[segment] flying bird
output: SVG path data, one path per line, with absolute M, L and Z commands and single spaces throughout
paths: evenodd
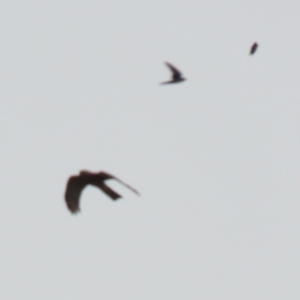
M 113 200 L 118 200 L 116 199 L 123 197 L 117 193 L 104 183 L 107 180 L 112 179 L 116 180 L 134 192 L 139 195 L 138 191 L 128 185 L 119 179 L 112 175 L 105 172 L 92 173 L 88 171 L 82 170 L 79 175 L 71 176 L 68 180 L 66 187 L 65 195 L 65 199 L 67 206 L 71 213 L 76 213 L 80 211 L 80 204 L 79 206 L 81 191 L 88 185 L 92 185 L 99 188 L 109 197 Z
M 250 51 L 250 55 L 253 55 L 256 51 L 259 45 L 255 42 L 251 47 Z
M 172 79 L 170 81 L 162 82 L 162 84 L 167 84 L 178 83 L 186 80 L 187 79 L 182 77 L 182 73 L 175 67 L 171 64 L 167 62 L 164 63 L 168 66 L 172 73 Z

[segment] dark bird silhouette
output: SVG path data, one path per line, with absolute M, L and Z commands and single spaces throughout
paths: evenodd
M 162 82 L 161 84 L 167 84 L 178 83 L 186 80 L 187 79 L 182 77 L 182 73 L 176 68 L 171 64 L 167 62 L 164 63 L 168 66 L 172 73 L 172 78 L 171 80 L 166 82 Z
M 250 51 L 250 55 L 253 55 L 256 51 L 259 45 L 255 42 L 251 47 Z
M 84 170 L 79 173 L 81 174 L 75 176 L 71 176 L 68 181 L 66 187 L 65 196 L 65 200 L 68 208 L 72 213 L 76 213 L 80 211 L 80 207 L 79 205 L 81 192 L 89 184 L 99 188 L 108 196 L 113 200 L 118 200 L 116 199 L 123 197 L 117 193 L 105 184 L 105 180 L 114 179 L 133 191 L 134 192 L 139 195 L 138 191 L 128 185 L 119 179 L 112 175 L 105 172 L 94 173 Z

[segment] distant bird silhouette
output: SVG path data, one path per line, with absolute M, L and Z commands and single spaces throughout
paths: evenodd
M 255 42 L 251 47 L 250 51 L 250 55 L 253 55 L 256 51 L 259 45 Z
M 182 77 L 182 73 L 176 68 L 171 64 L 167 62 L 164 63 L 168 66 L 172 73 L 172 78 L 171 80 L 166 82 L 162 82 L 161 84 L 169 84 L 178 83 L 186 80 L 187 79 Z
M 117 193 L 105 184 L 105 180 L 114 179 L 116 180 L 137 194 L 140 194 L 136 190 L 114 176 L 105 172 L 94 173 L 84 170 L 79 173 L 81 174 L 75 176 L 71 176 L 68 181 L 66 187 L 65 195 L 65 199 L 67 206 L 71 213 L 76 213 L 80 211 L 80 207 L 79 205 L 81 192 L 88 184 L 95 186 L 99 188 L 108 196 L 113 200 L 118 200 L 116 199 L 123 197 Z

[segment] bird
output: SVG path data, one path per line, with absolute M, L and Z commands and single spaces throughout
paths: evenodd
M 133 188 L 116 177 L 106 172 L 101 171 L 97 173 L 90 172 L 90 171 L 83 170 L 77 175 L 71 176 L 68 180 L 66 186 L 65 194 L 65 198 L 66 204 L 71 213 L 75 214 L 80 211 L 80 195 L 84 188 L 88 185 L 92 185 L 99 188 L 109 197 L 113 200 L 118 200 L 116 199 L 123 197 L 108 186 L 105 183 L 106 180 L 112 179 L 116 180 L 134 192 L 139 195 L 139 192 Z
M 183 79 L 182 74 L 178 69 L 168 62 L 165 62 L 166 66 L 168 66 L 172 73 L 172 79 L 169 81 L 163 82 L 160 84 L 169 84 L 178 83 L 186 80 L 186 78 L 184 78 Z
M 259 45 L 255 42 L 251 47 L 249 55 L 253 55 L 256 51 Z

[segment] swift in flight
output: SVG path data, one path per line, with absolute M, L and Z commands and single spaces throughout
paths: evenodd
M 66 187 L 65 195 L 65 199 L 67 206 L 71 213 L 76 213 L 80 211 L 80 195 L 84 188 L 88 185 L 92 185 L 100 189 L 109 197 L 113 200 L 118 200 L 116 199 L 123 197 L 108 186 L 105 183 L 106 180 L 112 179 L 116 180 L 134 192 L 139 195 L 138 191 L 133 188 L 114 176 L 105 172 L 94 173 L 87 171 L 81 171 L 79 175 L 71 176 L 68 180 Z
M 168 66 L 172 73 L 172 77 L 170 81 L 162 82 L 162 84 L 169 84 L 178 83 L 186 80 L 187 79 L 182 77 L 182 73 L 175 67 L 171 64 L 167 62 L 164 63 Z

